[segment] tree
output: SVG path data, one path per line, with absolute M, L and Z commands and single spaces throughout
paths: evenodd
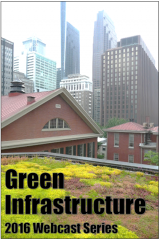
M 121 118 L 113 118 L 109 119 L 109 120 L 106 126 L 104 127 L 107 128 L 108 128 L 116 126 L 121 124 L 129 122 L 128 121 L 128 120 Z
M 110 118 L 108 122 L 105 126 L 101 126 L 101 125 L 97 123 L 97 124 L 101 129 L 104 133 L 103 136 L 105 139 L 107 137 L 107 133 L 102 130 L 105 129 L 119 125 L 124 123 L 128 122 L 128 120 L 121 118 L 111 118 L 111 120 Z
M 144 161 L 149 161 L 150 163 L 158 166 L 159 164 L 159 156 L 158 152 L 149 151 L 143 156 L 145 157 Z

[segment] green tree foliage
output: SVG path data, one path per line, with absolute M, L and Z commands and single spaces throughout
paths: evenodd
M 108 122 L 105 126 L 101 126 L 98 122 L 97 124 L 101 129 L 104 133 L 103 136 L 105 139 L 107 137 L 107 133 L 102 130 L 105 129 L 119 125 L 125 123 L 129 121 L 130 120 L 128 120 L 121 118 L 111 118 L 111 120 L 110 118 Z
M 103 154 L 101 155 L 102 154 L 97 154 L 97 158 L 100 159 L 104 159 L 104 155 Z
M 159 156 L 158 152 L 149 151 L 143 156 L 145 157 L 144 161 L 148 161 L 151 163 L 149 164 L 157 165 L 158 167 L 159 163 Z
M 104 127 L 107 128 L 113 127 L 127 122 L 128 122 L 128 120 L 121 118 L 113 118 L 109 119 L 109 120 L 106 126 Z

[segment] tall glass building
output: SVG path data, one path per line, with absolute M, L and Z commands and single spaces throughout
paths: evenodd
M 71 74 L 79 74 L 80 72 L 80 40 L 79 31 L 68 22 L 67 23 L 67 27 L 66 44 L 66 48 L 65 65 L 65 77 L 66 77 Z
M 48 91 L 56 89 L 56 77 L 57 79 L 56 72 L 56 62 L 45 57 L 35 52 L 24 52 L 26 53 L 21 52 L 24 53 L 17 57 L 15 57 L 14 66 L 14 71 L 17 72 L 23 72 L 27 78 L 33 80 L 34 84 L 34 92 Z
M 61 71 L 62 73 L 61 78 L 68 78 L 66 77 L 70 74 L 79 74 L 80 72 L 80 40 L 79 31 L 69 23 L 67 22 L 66 21 L 66 2 L 61 2 Z
M 61 78 L 63 79 L 65 76 L 65 60 L 66 44 L 66 2 L 61 2 Z
M 35 37 L 31 37 L 27 39 L 28 40 L 23 41 L 23 45 L 24 47 L 27 51 L 28 52 L 32 52 L 34 51 L 44 56 L 45 56 L 45 52 L 46 44 L 44 43 L 39 39 Z
M 94 25 L 94 29 L 93 48 L 93 66 L 92 70 L 93 88 L 94 93 L 96 89 L 100 89 L 96 91 L 97 94 L 97 91 L 100 92 L 101 84 L 101 55 L 106 51 L 117 46 L 117 36 L 116 36 L 114 24 L 107 14 L 103 11 L 99 11 L 97 15 L 97 21 L 95 21 Z M 100 105 L 96 103 L 100 102 L 100 99 L 95 102 L 94 101 L 93 117 L 96 122 L 100 123 Z
M 34 90 L 35 92 L 48 91 L 56 89 L 56 62 L 45 57 L 37 53 L 33 52 L 27 54 L 27 77 L 32 80 L 34 81 Z

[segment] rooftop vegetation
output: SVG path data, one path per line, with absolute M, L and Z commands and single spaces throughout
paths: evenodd
M 131 172 L 107 167 L 88 165 L 90 164 L 74 164 L 70 161 L 57 161 L 52 158 L 41 158 L 35 157 L 31 159 L 24 157 L 7 158 L 3 157 L 1 161 L 1 215 L 1 237 L 4 238 L 73 238 L 158 238 L 158 176 L 156 175 L 152 176 L 141 172 Z M 53 213 L 44 215 L 40 213 L 40 208 L 38 208 L 38 214 L 34 215 L 22 214 L 13 214 L 9 215 L 5 214 L 5 197 L 7 194 L 12 196 L 12 198 L 22 198 L 27 195 L 31 195 L 35 198 L 48 198 L 52 200 L 56 198 L 65 198 L 65 196 L 70 196 L 70 198 L 89 198 L 93 200 L 100 198 L 105 199 L 106 196 L 110 196 L 112 199 L 117 198 L 131 198 L 135 199 L 142 198 L 146 201 L 146 210 L 144 214 L 140 215 L 136 214 L 133 206 L 129 215 L 123 214 L 109 214 L 105 213 L 98 215 L 94 213 L 84 215 L 80 213 L 80 205 L 78 208 L 78 214 L 67 215 L 66 213 L 59 215 Z M 8 189 L 5 185 L 5 174 L 8 169 L 15 169 L 19 173 L 35 173 L 40 175 L 45 172 L 50 174 L 57 173 L 64 173 L 64 189 L 56 189 L 50 188 L 46 190 L 39 187 L 36 189 L 31 189 L 27 187 L 27 181 L 24 181 L 24 189 Z M 87 234 L 83 232 L 83 226 L 81 229 L 81 234 L 77 233 L 51 233 L 33 234 L 32 223 L 36 222 L 50 224 L 61 224 L 63 225 L 80 223 L 82 227 L 84 223 L 99 225 L 103 224 L 116 225 L 118 226 L 118 233 L 89 233 Z M 6 228 L 5 224 L 8 222 L 11 223 L 30 223 L 31 227 L 30 233 L 15 233 L 5 234 Z

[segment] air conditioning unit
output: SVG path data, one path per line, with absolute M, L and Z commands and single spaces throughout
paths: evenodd
M 153 128 L 154 127 L 154 123 L 150 123 L 150 128 Z
M 144 129 L 145 128 L 147 128 L 147 123 L 145 121 L 143 124 Z

